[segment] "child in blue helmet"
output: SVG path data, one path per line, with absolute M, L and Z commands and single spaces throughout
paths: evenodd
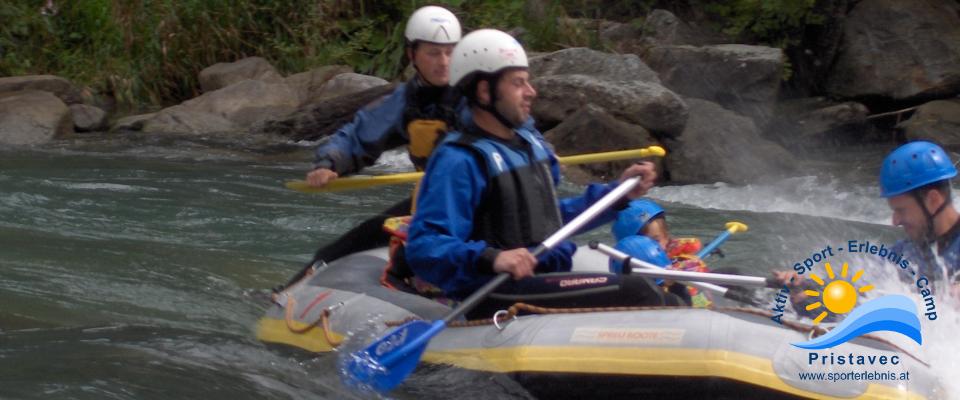
M 690 238 L 675 239 L 670 236 L 666 222 L 664 209 L 655 202 L 648 199 L 637 199 L 630 202 L 628 206 L 619 212 L 616 220 L 611 229 L 617 241 L 615 248 L 633 258 L 664 268 L 703 272 L 708 272 L 704 263 L 694 256 L 701 246 L 699 240 Z M 711 301 L 693 287 L 688 290 L 685 286 L 671 283 L 665 285 L 663 279 L 658 279 L 655 283 L 665 287 L 666 290 L 679 296 L 689 304 L 706 307 Z M 610 272 L 621 274 L 629 272 L 622 261 L 610 260 Z
M 619 212 L 616 220 L 611 229 L 613 234 L 618 242 L 629 236 L 642 235 L 652 239 L 665 249 L 668 245 L 670 237 L 665 220 L 665 214 L 663 208 L 653 201 L 648 199 L 635 199 L 630 202 L 628 206 Z

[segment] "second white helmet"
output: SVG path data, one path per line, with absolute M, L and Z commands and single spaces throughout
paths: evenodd
M 461 28 L 458 20 L 454 14 L 448 10 L 444 8 L 436 6 L 425 6 L 415 11 L 408 20 L 405 30 L 405 38 L 411 43 L 418 41 L 423 41 L 441 44 L 454 44 L 461 40 Z
M 472 32 L 465 36 L 455 47 L 451 56 L 450 73 L 450 82 L 451 86 L 462 84 L 465 78 L 476 73 L 485 73 L 494 74 L 506 68 L 517 67 L 528 67 L 528 62 L 526 54 L 523 48 L 515 38 L 504 32 L 493 29 L 481 29 Z

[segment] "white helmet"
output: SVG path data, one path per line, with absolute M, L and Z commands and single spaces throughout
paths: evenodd
M 465 36 L 454 48 L 450 63 L 450 83 L 452 87 L 466 82 L 461 82 L 464 78 L 478 72 L 493 74 L 510 67 L 529 67 L 525 51 L 518 41 L 507 33 L 493 29 L 481 29 L 472 32 Z
M 446 9 L 436 6 L 425 6 L 415 11 L 408 20 L 405 30 L 405 38 L 411 43 L 418 41 L 423 41 L 441 44 L 456 44 L 461 38 L 461 28 L 457 18 L 453 13 Z

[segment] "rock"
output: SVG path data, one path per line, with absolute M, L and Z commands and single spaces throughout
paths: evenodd
M 665 86 L 682 95 L 711 101 L 754 119 L 758 126 L 764 127 L 771 117 L 780 86 L 784 57 L 780 49 L 769 47 L 729 44 L 698 47 L 688 46 L 661 46 L 650 49 L 644 56 L 644 61 L 658 73 Z
M 897 0 L 865 0 L 857 3 L 847 15 L 841 47 L 827 82 L 827 92 L 835 96 L 847 98 L 880 96 L 898 100 L 949 96 L 960 93 L 960 5 L 954 0 L 901 1 Z
M 783 88 L 793 91 L 793 97 L 802 96 L 807 97 L 822 94 L 826 92 L 825 88 L 830 72 L 841 46 L 843 38 L 843 31 L 847 16 L 847 11 L 852 7 L 850 3 L 855 3 L 861 0 L 821 0 L 816 2 L 811 11 L 822 18 L 820 23 L 806 25 L 803 29 L 803 34 L 798 44 L 787 46 L 785 51 L 790 62 L 792 72 L 788 84 Z
M 145 122 L 157 115 L 157 113 L 149 113 L 147 114 L 134 115 L 121 118 L 114 122 L 110 129 L 110 132 L 139 131 L 141 131 Z
M 610 21 L 604 21 L 599 30 L 599 36 L 601 40 L 608 42 L 612 42 L 616 43 L 628 40 L 634 40 L 639 39 L 643 36 L 644 26 L 643 20 L 638 19 L 630 22 L 622 23 Z
M 0 93 L 27 90 L 36 90 L 50 92 L 67 104 L 78 104 L 83 102 L 83 93 L 78 87 L 66 79 L 61 77 L 50 75 L 31 75 L 27 76 L 22 76 L 4 77 L 0 78 Z
M 50 92 L 35 90 L 20 90 L 22 91 L 0 93 L 0 143 L 12 145 L 26 145 L 46 143 L 54 138 L 66 136 L 73 132 L 73 123 L 70 110 L 64 102 Z
M 683 21 L 667 10 L 659 9 L 653 9 L 643 20 L 637 20 L 626 23 L 609 23 L 602 26 L 600 34 L 600 39 L 610 44 L 611 48 L 622 53 L 633 53 L 642 55 L 652 47 L 667 45 L 690 45 L 699 46 L 716 44 L 731 43 L 731 39 L 720 33 L 711 29 Z
M 960 152 L 960 99 L 955 98 L 948 100 L 940 100 L 929 102 L 918 107 L 910 119 L 902 123 L 897 127 L 903 129 L 905 136 L 908 140 L 929 140 L 940 144 L 954 152 Z
M 570 48 L 542 55 L 531 57 L 529 61 L 531 76 L 536 77 L 555 75 L 579 74 L 610 81 L 628 81 L 637 80 L 646 82 L 661 83 L 656 73 L 647 66 L 638 56 L 631 54 L 614 54 L 601 52 L 586 48 Z
M 849 144 L 858 143 L 864 138 L 864 134 L 871 131 L 866 119 L 869 111 L 865 105 L 855 102 L 834 103 L 821 97 L 790 100 L 780 103 L 777 109 L 777 115 L 772 124 L 769 135 L 782 144 L 790 148 L 803 149 L 826 145 Z
M 282 83 L 270 83 L 259 80 L 245 80 L 212 92 L 209 92 L 180 104 L 195 111 L 218 115 L 228 120 L 238 127 L 245 128 L 261 122 L 267 119 L 289 114 L 297 109 L 300 103 L 299 94 L 286 84 Z
M 326 82 L 309 101 L 313 102 L 359 92 L 372 88 L 389 84 L 389 82 L 383 79 L 377 77 L 353 73 L 344 73 L 336 76 Z
M 653 9 L 642 25 L 642 38 L 656 45 L 693 45 L 698 46 L 728 43 L 732 41 L 722 33 L 681 20 L 669 11 L 661 9 Z
M 239 130 L 232 122 L 216 114 L 202 111 L 182 105 L 177 105 L 160 111 L 143 123 L 142 129 L 143 133 L 166 133 L 199 134 L 231 132 L 235 132 Z
M 201 88 L 204 93 L 215 91 L 241 81 L 250 79 L 255 80 L 260 80 L 268 82 L 279 82 L 284 79 L 269 62 L 260 57 L 249 57 L 234 62 L 222 63 L 217 63 L 202 70 L 198 77 Z
M 286 78 L 284 82 L 296 91 L 302 104 L 317 96 L 321 90 L 322 86 L 335 76 L 340 74 L 353 72 L 352 68 L 348 66 L 338 65 L 331 65 L 312 69 L 308 71 L 292 75 Z
M 106 112 L 96 107 L 83 104 L 74 104 L 69 106 L 71 111 L 75 130 L 79 132 L 99 131 L 106 127 Z
M 611 82 L 584 75 L 553 75 L 533 79 L 533 86 L 538 90 L 538 96 L 533 105 L 533 114 L 539 123 L 546 125 L 554 125 L 576 112 L 588 104 L 594 104 L 617 118 L 627 122 L 639 125 L 658 134 L 669 136 L 675 136 L 681 133 L 687 118 L 687 109 L 682 99 L 671 91 L 656 83 L 639 81 Z
M 570 155 L 642 148 L 658 144 L 649 132 L 641 126 L 620 121 L 600 108 L 593 105 L 588 105 L 567 118 L 560 124 L 544 134 L 547 141 L 553 145 L 555 152 L 559 155 Z M 586 164 L 576 167 L 603 181 L 617 178 L 624 168 L 628 167 L 634 161 L 615 162 Z M 583 174 L 568 174 L 570 166 L 564 176 L 578 176 Z
M 332 133 L 351 120 L 358 109 L 373 102 L 393 92 L 401 84 L 397 83 L 373 87 L 360 92 L 329 98 L 302 106 L 295 112 L 287 116 L 268 120 L 252 129 L 256 133 L 266 133 L 290 137 L 293 141 L 308 140 L 316 140 Z
M 671 182 L 682 184 L 723 182 L 739 184 L 747 183 L 762 179 L 773 179 L 796 172 L 796 161 L 792 155 L 777 144 L 760 137 L 758 130 L 751 119 L 726 109 L 715 103 L 698 99 L 686 98 L 690 114 L 685 130 L 678 140 L 667 140 L 668 154 L 665 160 L 665 172 Z

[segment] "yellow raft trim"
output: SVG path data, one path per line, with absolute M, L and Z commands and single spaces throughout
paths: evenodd
M 307 350 L 313 352 L 329 352 L 333 350 L 333 346 L 327 341 L 323 332 L 323 328 L 316 326 L 306 332 L 298 334 L 291 331 L 288 327 L 286 321 L 279 319 L 265 318 L 261 318 L 258 322 L 256 330 L 256 336 L 259 341 L 270 343 L 286 344 Z M 292 321 L 294 329 L 306 329 L 308 324 L 297 321 Z M 335 332 L 330 332 L 331 337 L 338 342 L 343 341 L 343 336 Z
M 630 375 L 711 376 L 744 382 L 800 396 L 825 399 L 849 399 L 845 397 L 830 397 L 796 388 L 783 382 L 774 370 L 771 360 L 726 350 L 626 348 L 572 346 L 524 346 L 511 348 L 469 349 L 425 352 L 423 361 L 436 364 L 446 364 L 467 369 L 501 373 L 520 372 L 592 373 L 599 374 Z M 864 399 L 891 400 L 900 399 L 920 400 L 926 398 L 919 394 L 884 385 L 868 384 L 865 392 L 857 398 Z
M 422 361 L 434 364 L 446 364 L 465 369 L 498 373 L 525 372 L 543 372 L 655 376 L 659 375 L 680 376 L 706 376 L 730 379 L 805 397 L 824 399 L 850 399 L 845 397 L 830 397 L 796 388 L 783 382 L 774 370 L 770 359 L 724 350 L 592 347 L 586 346 L 522 346 L 505 348 L 448 350 L 424 352 Z M 301 334 L 291 332 L 283 320 L 263 318 L 258 322 L 256 336 L 262 342 L 286 344 L 314 352 L 331 352 L 333 348 L 323 335 L 322 328 L 317 327 Z M 926 400 L 924 396 L 889 386 L 870 383 L 858 398 L 880 400 Z M 334 332 L 329 332 L 337 341 L 342 340 L 343 336 Z M 295 328 L 307 327 L 305 323 L 295 322 Z

